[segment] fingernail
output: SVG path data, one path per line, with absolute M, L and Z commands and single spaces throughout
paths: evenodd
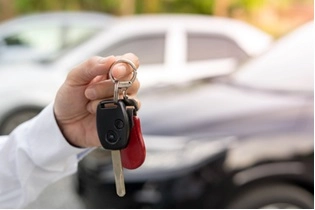
M 91 100 L 94 100 L 96 97 L 96 91 L 94 89 L 90 88 L 91 89 L 87 89 L 85 93 L 86 97 Z
M 116 67 L 115 67 L 112 73 L 114 78 L 117 79 L 119 79 L 125 76 L 127 70 L 125 66 L 124 65 L 120 65 Z
M 125 74 L 126 70 L 127 70 L 125 66 L 123 65 L 118 67 L 118 71 L 123 74 Z

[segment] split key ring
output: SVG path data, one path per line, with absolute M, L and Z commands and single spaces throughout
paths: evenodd
M 137 68 L 134 63 L 130 60 L 122 58 L 113 63 L 110 68 L 109 72 L 109 76 L 113 83 L 118 83 L 118 88 L 128 88 L 132 85 L 135 80 L 137 76 Z M 115 78 L 114 77 L 112 74 L 112 70 L 115 65 L 119 63 L 125 63 L 129 64 L 132 68 L 133 70 L 133 74 L 132 78 L 128 81 L 120 81 Z
M 137 76 L 137 68 L 133 62 L 127 59 L 121 58 L 113 63 L 110 68 L 109 72 L 109 76 L 115 86 L 114 87 L 114 101 L 118 102 L 119 89 L 123 89 L 123 95 L 125 98 L 126 94 L 126 90 L 132 85 L 135 80 Z M 132 78 L 128 81 L 120 81 L 115 78 L 114 77 L 112 74 L 112 70 L 115 65 L 119 63 L 125 63 L 129 64 L 132 68 L 133 70 L 133 74 Z

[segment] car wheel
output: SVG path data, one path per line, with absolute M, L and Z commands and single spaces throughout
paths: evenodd
M 268 208 L 277 209 L 314 209 L 314 199 L 312 194 L 304 189 L 297 186 L 286 184 L 269 184 L 262 186 L 257 186 L 242 193 L 235 198 L 228 206 L 228 208 L 235 209 L 259 209 L 257 208 L 264 209 Z
M 26 110 L 20 110 L 13 113 L 7 116 L 3 122 L 0 126 L 0 134 L 3 135 L 7 135 L 12 131 L 20 124 L 32 118 L 37 115 L 40 111 L 39 109 L 28 109 Z

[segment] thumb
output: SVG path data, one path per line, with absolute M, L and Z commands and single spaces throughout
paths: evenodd
M 80 86 L 89 84 L 96 76 L 103 75 L 108 75 L 109 70 L 111 65 L 115 62 L 116 58 L 113 56 L 103 57 L 97 56 L 95 56 L 91 58 L 80 64 L 73 69 L 68 75 L 66 80 L 70 85 L 75 86 Z

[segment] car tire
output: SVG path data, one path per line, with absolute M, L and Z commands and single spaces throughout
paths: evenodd
M 309 192 L 300 187 L 294 185 L 286 184 L 269 184 L 267 185 L 257 186 L 241 193 L 228 205 L 228 208 L 233 209 L 251 209 L 266 208 L 281 209 L 285 208 L 290 209 L 314 209 L 314 199 L 313 195 Z
M 40 111 L 39 109 L 33 108 L 35 109 L 29 108 L 31 109 L 27 109 L 16 111 L 8 115 L 1 124 L 0 127 L 0 135 L 7 135 L 13 131 L 17 126 L 26 121 L 32 118 L 37 115 Z

